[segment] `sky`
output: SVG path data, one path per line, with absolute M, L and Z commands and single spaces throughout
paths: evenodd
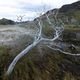
M 58 8 L 59 8 L 63 5 L 65 4 L 69 4 L 77 1 L 79 0 L 0 0 L 0 19 L 3 18 L 11 19 L 12 20 L 17 21 L 19 16 L 23 16 L 23 21 L 32 20 L 36 17 L 41 13 L 44 11 L 45 12 L 51 9 Z

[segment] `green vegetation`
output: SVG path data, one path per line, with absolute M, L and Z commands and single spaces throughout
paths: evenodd
M 80 11 L 75 11 L 73 12 L 69 12 L 65 14 L 68 16 L 70 16 L 78 20 L 80 20 Z
M 1 75 L 2 75 L 0 80 L 41 80 L 39 79 L 44 80 L 73 80 L 73 79 L 75 80 L 80 79 L 80 76 L 78 76 L 80 73 L 80 69 L 78 70 L 77 70 L 80 63 L 78 59 L 76 59 L 76 57 L 66 55 L 61 53 L 57 51 L 54 51 L 50 49 L 44 45 L 44 46 L 40 44 L 39 45 L 32 49 L 29 53 L 29 54 L 26 55 L 22 58 L 21 58 L 15 67 L 13 72 L 10 76 L 6 78 L 7 77 L 3 77 L 2 72 L 3 74 L 6 70 L 11 61 L 12 61 L 13 57 L 8 54 L 2 55 L 2 57 L 0 59 L 1 63 L 0 64 L 3 62 L 4 64 L 0 69 L 2 69 L 2 71 Z M 42 49 L 42 54 L 40 54 L 38 50 L 38 46 L 43 46 L 41 47 Z
M 54 31 L 52 27 L 51 28 L 51 24 L 50 26 L 49 23 L 45 20 L 47 19 L 43 20 L 43 25 L 42 34 L 49 38 L 52 38 L 54 33 L 53 34 Z

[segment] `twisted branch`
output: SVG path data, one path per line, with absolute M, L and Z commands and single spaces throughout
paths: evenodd
M 16 64 L 19 60 L 21 58 L 26 54 L 28 54 L 28 52 L 40 42 L 43 41 L 53 41 L 57 39 L 61 34 L 59 34 L 63 31 L 62 29 L 61 31 L 62 26 L 60 26 L 61 28 L 56 28 L 56 26 L 52 28 L 55 30 L 55 37 L 51 39 L 43 38 L 41 34 L 42 32 L 42 28 L 41 19 L 37 19 L 39 27 L 40 27 L 39 32 L 40 33 L 35 34 L 38 36 L 35 36 L 35 39 L 33 43 L 27 47 L 21 52 L 16 56 L 10 65 L 6 73 L 6 75 L 10 75 L 14 68 Z M 47 20 L 50 25 L 53 25 L 50 20 L 48 16 L 47 15 Z
M 74 54 L 67 52 L 64 51 L 60 49 L 52 48 L 51 46 L 47 45 L 47 47 L 53 50 L 55 50 L 61 52 L 61 53 L 73 56 L 80 56 L 80 54 L 79 53 L 75 54 Z

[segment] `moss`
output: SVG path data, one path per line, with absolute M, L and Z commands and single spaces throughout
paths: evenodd
M 79 65 L 79 59 L 75 57 L 69 56 L 61 53 L 57 51 L 52 50 L 47 47 L 44 44 L 42 47 L 42 53 L 45 55 L 41 56 L 40 54 L 37 47 L 39 46 L 39 45 L 37 46 L 31 50 L 28 54 L 21 58 L 16 65 L 11 75 L 10 76 L 9 78 L 8 76 L 8 80 L 41 80 L 39 79 L 44 80 L 71 80 L 75 79 L 73 80 L 79 79 L 79 77 L 78 75 L 80 74 L 77 66 Z M 0 60 L 2 61 L 0 63 L 5 63 L 1 65 L 0 68 L 1 70 L 2 68 L 2 72 L 1 75 L 5 72 L 7 68 L 13 59 L 13 57 L 8 54 L 5 54 L 4 56 L 3 54 Z M 6 76 L 5 79 L 2 80 L 7 80 Z M 2 78 L 4 76 L 1 76 L 1 80 Z M 78 77 L 76 77 L 77 75 Z

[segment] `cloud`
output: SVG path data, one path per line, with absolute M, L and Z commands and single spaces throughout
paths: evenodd
M 21 15 L 25 15 L 24 18 L 24 20 L 30 19 L 30 20 L 36 17 L 37 15 L 37 13 L 42 12 L 44 10 L 43 7 L 45 8 L 45 11 L 55 8 L 59 8 L 60 7 L 64 4 L 72 3 L 73 2 L 78 1 L 76 0 L 0 0 L 0 18 L 4 18 L 3 17 L 14 20 L 18 19 L 17 18 L 17 16 Z

